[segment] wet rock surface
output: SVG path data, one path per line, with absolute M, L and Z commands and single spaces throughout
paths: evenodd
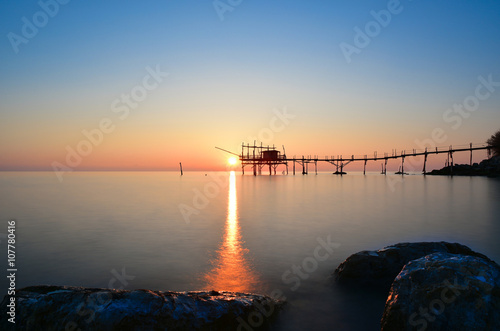
M 376 290 L 388 292 L 394 279 L 408 262 L 425 256 L 431 254 L 439 252 L 474 256 L 489 260 L 486 256 L 473 251 L 466 246 L 457 243 L 437 242 L 417 242 L 415 243 L 401 243 L 389 246 L 376 251 L 361 251 L 350 256 L 338 266 L 334 273 L 334 278 L 340 285 L 348 285 L 370 287 Z
M 60 286 L 34 286 L 18 290 L 16 294 L 16 330 L 233 330 L 249 322 L 262 321 L 262 325 L 278 312 L 284 303 L 266 296 L 231 292 L 166 292 L 143 290 L 132 291 Z M 10 298 L 6 296 L 1 304 L 0 311 L 1 317 L 0 330 L 9 330 L 13 327 L 4 316 L 8 316 L 7 303 Z
M 409 262 L 394 280 L 389 293 L 381 323 L 382 331 L 395 330 L 500 330 L 500 268 L 496 263 L 479 257 L 442 253 L 435 253 Z

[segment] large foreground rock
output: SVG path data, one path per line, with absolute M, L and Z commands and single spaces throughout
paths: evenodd
M 437 242 L 418 242 L 414 243 L 401 243 L 386 247 L 376 251 L 362 251 L 354 254 L 349 257 L 335 270 L 334 275 L 335 280 L 341 284 L 347 284 L 359 286 L 371 286 L 382 291 L 388 291 L 394 279 L 408 262 L 425 256 L 430 254 L 439 252 L 466 255 L 480 257 L 490 261 L 487 257 L 479 253 L 473 251 L 466 246 L 457 243 Z
M 265 321 L 279 310 L 283 303 L 265 296 L 227 292 L 164 292 L 144 290 L 136 290 L 132 291 L 61 286 L 35 286 L 18 290 L 16 294 L 17 299 L 16 310 L 16 330 L 210 330 L 234 330 L 241 324 L 248 323 L 250 316 L 253 325 L 258 321 Z M 10 330 L 13 325 L 6 320 L 8 299 L 7 295 L 1 304 L 0 311 L 1 317 L 0 330 Z
M 399 330 L 500 330 L 500 268 L 496 263 L 482 258 L 444 253 L 437 253 L 409 262 L 399 274 L 392 285 L 381 323 L 382 330 L 386 331 Z

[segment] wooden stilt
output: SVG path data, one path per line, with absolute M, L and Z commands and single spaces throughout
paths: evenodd
M 427 151 L 427 147 L 425 150 L 424 160 L 423 173 L 425 176 L 426 174 L 426 164 L 428 156 Z
M 470 164 L 471 168 L 473 164 L 473 156 L 472 143 L 470 143 Z
M 453 175 L 453 170 L 454 164 L 453 157 L 453 153 L 450 149 L 450 156 L 451 162 L 450 171 L 452 177 Z

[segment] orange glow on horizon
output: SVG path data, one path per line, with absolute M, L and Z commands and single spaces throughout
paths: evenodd
M 236 187 L 236 181 L 235 172 L 231 171 L 230 175 L 228 199 L 228 208 L 223 241 L 218 251 L 218 258 L 211 263 L 215 266 L 203 277 L 206 282 L 205 288 L 208 290 L 219 290 L 243 292 L 250 292 L 256 289 L 259 282 L 259 278 L 253 270 L 246 257 L 248 250 L 244 248 L 239 226 Z

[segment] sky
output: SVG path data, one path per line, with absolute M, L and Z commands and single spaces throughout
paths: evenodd
M 320 156 L 359 155 L 433 147 L 485 142 L 500 126 L 500 1 L 422 0 L 383 1 L 311 0 L 296 1 L 232 0 L 210 1 L 177 0 L 145 1 L 21 0 L 0 2 L 0 170 L 176 170 L 181 161 L 185 170 L 225 170 L 229 155 L 213 147 L 217 146 L 239 153 L 243 142 L 284 145 L 288 156 L 316 155 Z M 442 167 L 443 157 L 430 157 L 431 166 Z M 468 162 L 468 153 L 461 153 L 456 161 Z M 477 151 L 475 162 L 487 155 Z M 381 169 L 374 162 L 368 169 Z M 348 166 L 359 170 L 361 164 Z

